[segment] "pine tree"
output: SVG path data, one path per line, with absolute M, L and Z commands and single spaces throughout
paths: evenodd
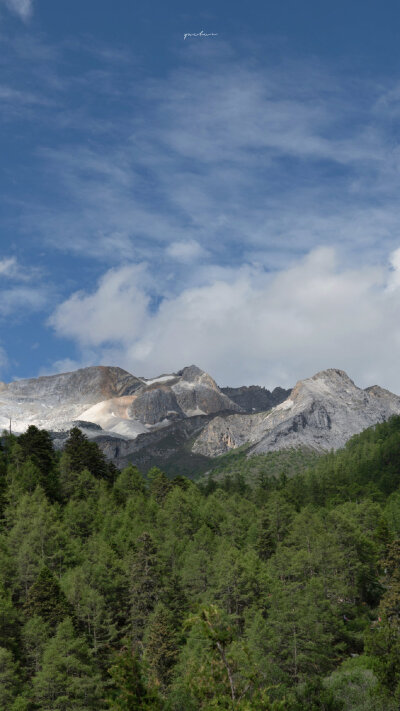
M 18 672 L 18 666 L 13 657 L 12 653 L 8 650 L 0 646 L 0 711 L 7 711 L 10 709 L 18 691 L 20 684 Z
M 11 592 L 5 590 L 4 586 L 0 582 L 0 647 L 8 648 L 10 650 L 16 652 L 19 645 L 19 628 L 18 613 L 12 602 Z
M 150 678 L 154 681 L 154 683 L 164 691 L 169 685 L 178 654 L 177 637 L 172 613 L 167 609 L 163 603 L 158 603 L 155 608 L 149 619 L 144 637 L 145 659 L 149 669 Z
M 180 576 L 174 571 L 168 578 L 164 580 L 163 587 L 163 601 L 168 609 L 171 613 L 175 629 L 178 633 L 181 630 L 182 622 L 189 608 L 189 601 L 184 589 Z
M 112 481 L 115 475 L 115 466 L 110 466 L 104 455 L 95 442 L 90 442 L 87 437 L 83 434 L 79 428 L 73 427 L 70 432 L 64 447 L 65 456 L 64 460 L 70 472 L 79 473 L 87 468 L 91 474 L 97 478 L 101 478 Z
M 171 694 L 181 696 L 182 708 L 207 709 L 222 709 L 239 711 L 273 709 L 266 694 L 261 693 L 258 669 L 254 665 L 246 647 L 237 637 L 237 627 L 235 617 L 227 615 L 215 605 L 203 606 L 198 613 L 187 620 L 186 627 L 191 628 L 186 645 L 183 650 L 177 666 L 176 680 Z M 277 711 L 285 708 L 276 705 Z
M 148 471 L 147 476 L 150 483 L 150 493 L 155 499 L 157 503 L 162 504 L 166 497 L 173 487 L 171 481 L 167 477 L 161 470 L 156 467 L 154 467 Z
M 71 619 L 67 618 L 57 626 L 56 635 L 50 639 L 44 650 L 41 670 L 33 677 L 34 698 L 41 711 L 97 711 L 102 708 L 101 701 L 103 691 L 99 676 L 92 661 L 88 646 L 83 638 L 76 635 Z
M 21 633 L 24 653 L 27 661 L 27 669 L 32 676 L 40 670 L 40 665 L 44 649 L 49 639 L 51 631 L 50 623 L 44 621 L 42 617 L 36 615 L 28 620 L 24 626 Z
M 385 559 L 381 562 L 384 572 L 384 583 L 386 591 L 382 597 L 378 611 L 378 620 L 373 624 L 372 628 L 366 638 L 366 650 L 374 659 L 376 671 L 379 679 L 390 692 L 395 694 L 396 699 L 400 702 L 400 539 L 396 539 L 389 545 Z
M 39 616 L 53 628 L 64 618 L 70 613 L 70 607 L 64 594 L 58 582 L 52 573 L 47 567 L 43 567 L 40 571 L 38 577 L 29 590 L 27 600 L 25 604 L 25 611 L 29 617 Z
M 267 513 L 263 513 L 258 527 L 257 538 L 255 546 L 259 556 L 262 560 L 267 561 L 275 551 L 276 545 L 276 541 L 272 532 L 270 518 Z
M 116 501 L 120 504 L 124 504 L 129 496 L 141 493 L 145 493 L 146 487 L 144 479 L 138 468 L 132 465 L 129 465 L 120 472 L 115 481 L 113 491 Z
M 39 477 L 36 483 L 41 485 L 51 500 L 57 499 L 58 491 L 58 481 L 55 469 L 55 464 L 56 458 L 51 436 L 46 430 L 41 430 L 32 424 L 23 435 L 19 435 L 18 442 L 22 452 L 23 461 L 31 461 L 37 468 L 39 472 Z
M 112 711 L 154 711 L 161 710 L 161 706 L 155 692 L 148 688 L 144 681 L 138 654 L 128 650 L 124 649 L 117 655 L 114 663 L 109 670 L 112 681 L 112 692 L 108 702 L 108 708 Z
M 130 633 L 133 645 L 142 639 L 145 625 L 147 620 L 155 605 L 159 595 L 160 577 L 159 563 L 157 555 L 157 551 L 152 538 L 146 531 L 139 537 L 130 568 Z

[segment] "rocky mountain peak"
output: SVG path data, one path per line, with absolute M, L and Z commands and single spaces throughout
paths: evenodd
M 197 365 L 192 365 L 184 368 L 176 374 L 184 381 L 189 381 L 191 382 L 197 380 L 207 374 L 201 369 Z
M 235 415 L 224 418 L 217 418 L 207 425 L 195 442 L 193 448 L 196 453 L 212 455 L 219 454 L 249 442 L 253 444 L 252 453 L 261 453 L 286 448 L 305 446 L 321 451 L 340 448 L 353 435 L 372 425 L 385 420 L 393 414 L 400 413 L 400 397 L 382 389 L 372 388 L 370 392 L 357 387 L 351 379 L 344 371 L 336 369 L 328 369 L 297 383 L 288 398 L 268 412 L 251 415 Z
M 139 378 L 120 368 L 111 366 L 96 366 L 84 368 L 71 372 L 18 381 L 6 385 L 1 395 L 0 410 L 0 426 L 4 427 L 8 418 L 12 418 L 14 431 L 22 431 L 32 424 L 52 430 L 66 430 L 77 420 L 98 425 L 108 433 L 132 439 L 154 428 L 163 427 L 179 419 L 225 411 L 240 411 L 239 407 L 220 391 L 212 378 L 197 366 L 192 365 L 179 372 L 151 379 Z
M 318 372 L 314 375 L 307 379 L 314 380 L 318 380 L 320 379 L 329 380 L 333 382 L 346 381 L 352 383 L 354 386 L 354 382 L 350 378 L 346 372 L 340 369 L 333 368 L 329 368 Z

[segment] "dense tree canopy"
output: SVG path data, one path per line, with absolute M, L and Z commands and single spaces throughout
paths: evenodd
M 181 476 L 178 469 L 172 479 L 155 467 L 145 476 L 132 464 L 119 473 L 77 428 L 72 430 L 62 455 L 54 451 L 50 435 L 31 426 L 22 436 L 3 435 L 0 459 L 0 711 L 71 711 L 92 709 L 178 711 L 223 709 L 241 711 L 299 711 L 303 709 L 333 711 L 391 711 L 398 708 L 400 693 L 400 416 L 352 438 L 343 450 L 318 457 L 292 452 L 272 472 L 265 456 L 250 464 L 242 455 L 219 461 L 215 475 L 198 484 Z

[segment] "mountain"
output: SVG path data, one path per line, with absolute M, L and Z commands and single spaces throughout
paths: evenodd
M 343 446 L 349 438 L 370 426 L 388 419 L 391 415 L 400 413 L 400 397 L 375 385 L 366 389 L 358 388 L 345 372 L 333 368 L 318 373 L 312 377 L 298 382 L 288 398 L 268 412 L 253 414 L 239 414 L 226 417 L 216 417 L 208 423 L 196 439 L 192 448 L 193 452 L 205 456 L 214 457 L 247 443 L 251 444 L 250 454 L 255 454 L 297 447 L 307 447 L 318 451 L 335 450 Z
M 235 388 L 229 387 L 220 388 L 221 392 L 227 396 L 247 413 L 260 412 L 266 411 L 278 405 L 286 399 L 290 394 L 291 390 L 278 387 L 274 388 L 272 392 L 265 388 L 260 386 L 253 385 L 251 386 L 244 386 Z
M 209 470 L 209 459 L 250 443 L 249 454 L 257 454 L 291 448 L 305 447 L 320 452 L 341 447 L 353 435 L 400 412 L 400 397 L 377 386 L 360 389 L 343 371 L 330 369 L 298 382 L 292 391 L 276 388 L 271 392 L 257 386 L 220 389 L 210 375 L 193 365 L 176 372 L 149 379 L 135 376 L 120 368 L 101 366 L 85 368 L 72 372 L 0 384 L 0 428 L 8 430 L 10 417 L 13 432 L 23 432 L 31 424 L 51 431 L 57 447 L 62 447 L 69 430 L 77 424 L 90 439 L 96 441 L 108 457 L 121 467 L 132 461 L 145 470 L 154 465 L 187 473 Z
M 119 368 L 114 367 L 96 366 L 81 369 L 73 372 L 17 381 L 0 385 L 0 427 L 8 428 L 10 418 L 13 432 L 22 432 L 31 424 L 57 432 L 66 432 L 77 422 L 91 438 L 108 436 L 132 440 L 143 434 L 167 427 L 174 422 L 198 416 L 206 416 L 221 412 L 238 412 L 242 409 L 220 391 L 213 378 L 196 366 L 187 367 L 177 373 L 160 376 L 154 379 L 139 378 Z

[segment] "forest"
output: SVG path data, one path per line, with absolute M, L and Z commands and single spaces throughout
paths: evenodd
M 3 433 L 0 456 L 0 711 L 59 711 L 98 710 L 211 711 L 215 709 L 238 711 L 392 711 L 400 706 L 400 417 L 396 416 L 352 438 L 343 450 L 319 457 L 299 455 L 305 466 L 300 466 L 292 452 L 272 474 L 262 458 L 247 478 L 248 460 L 238 458 L 230 474 L 228 458 L 216 477 L 211 475 L 196 482 L 182 476 L 178 469 L 171 478 L 155 467 L 144 475 L 133 464 L 120 471 L 105 459 L 101 451 L 76 428 L 71 431 L 63 452 L 55 452 L 49 433 L 32 426 L 20 437 Z

